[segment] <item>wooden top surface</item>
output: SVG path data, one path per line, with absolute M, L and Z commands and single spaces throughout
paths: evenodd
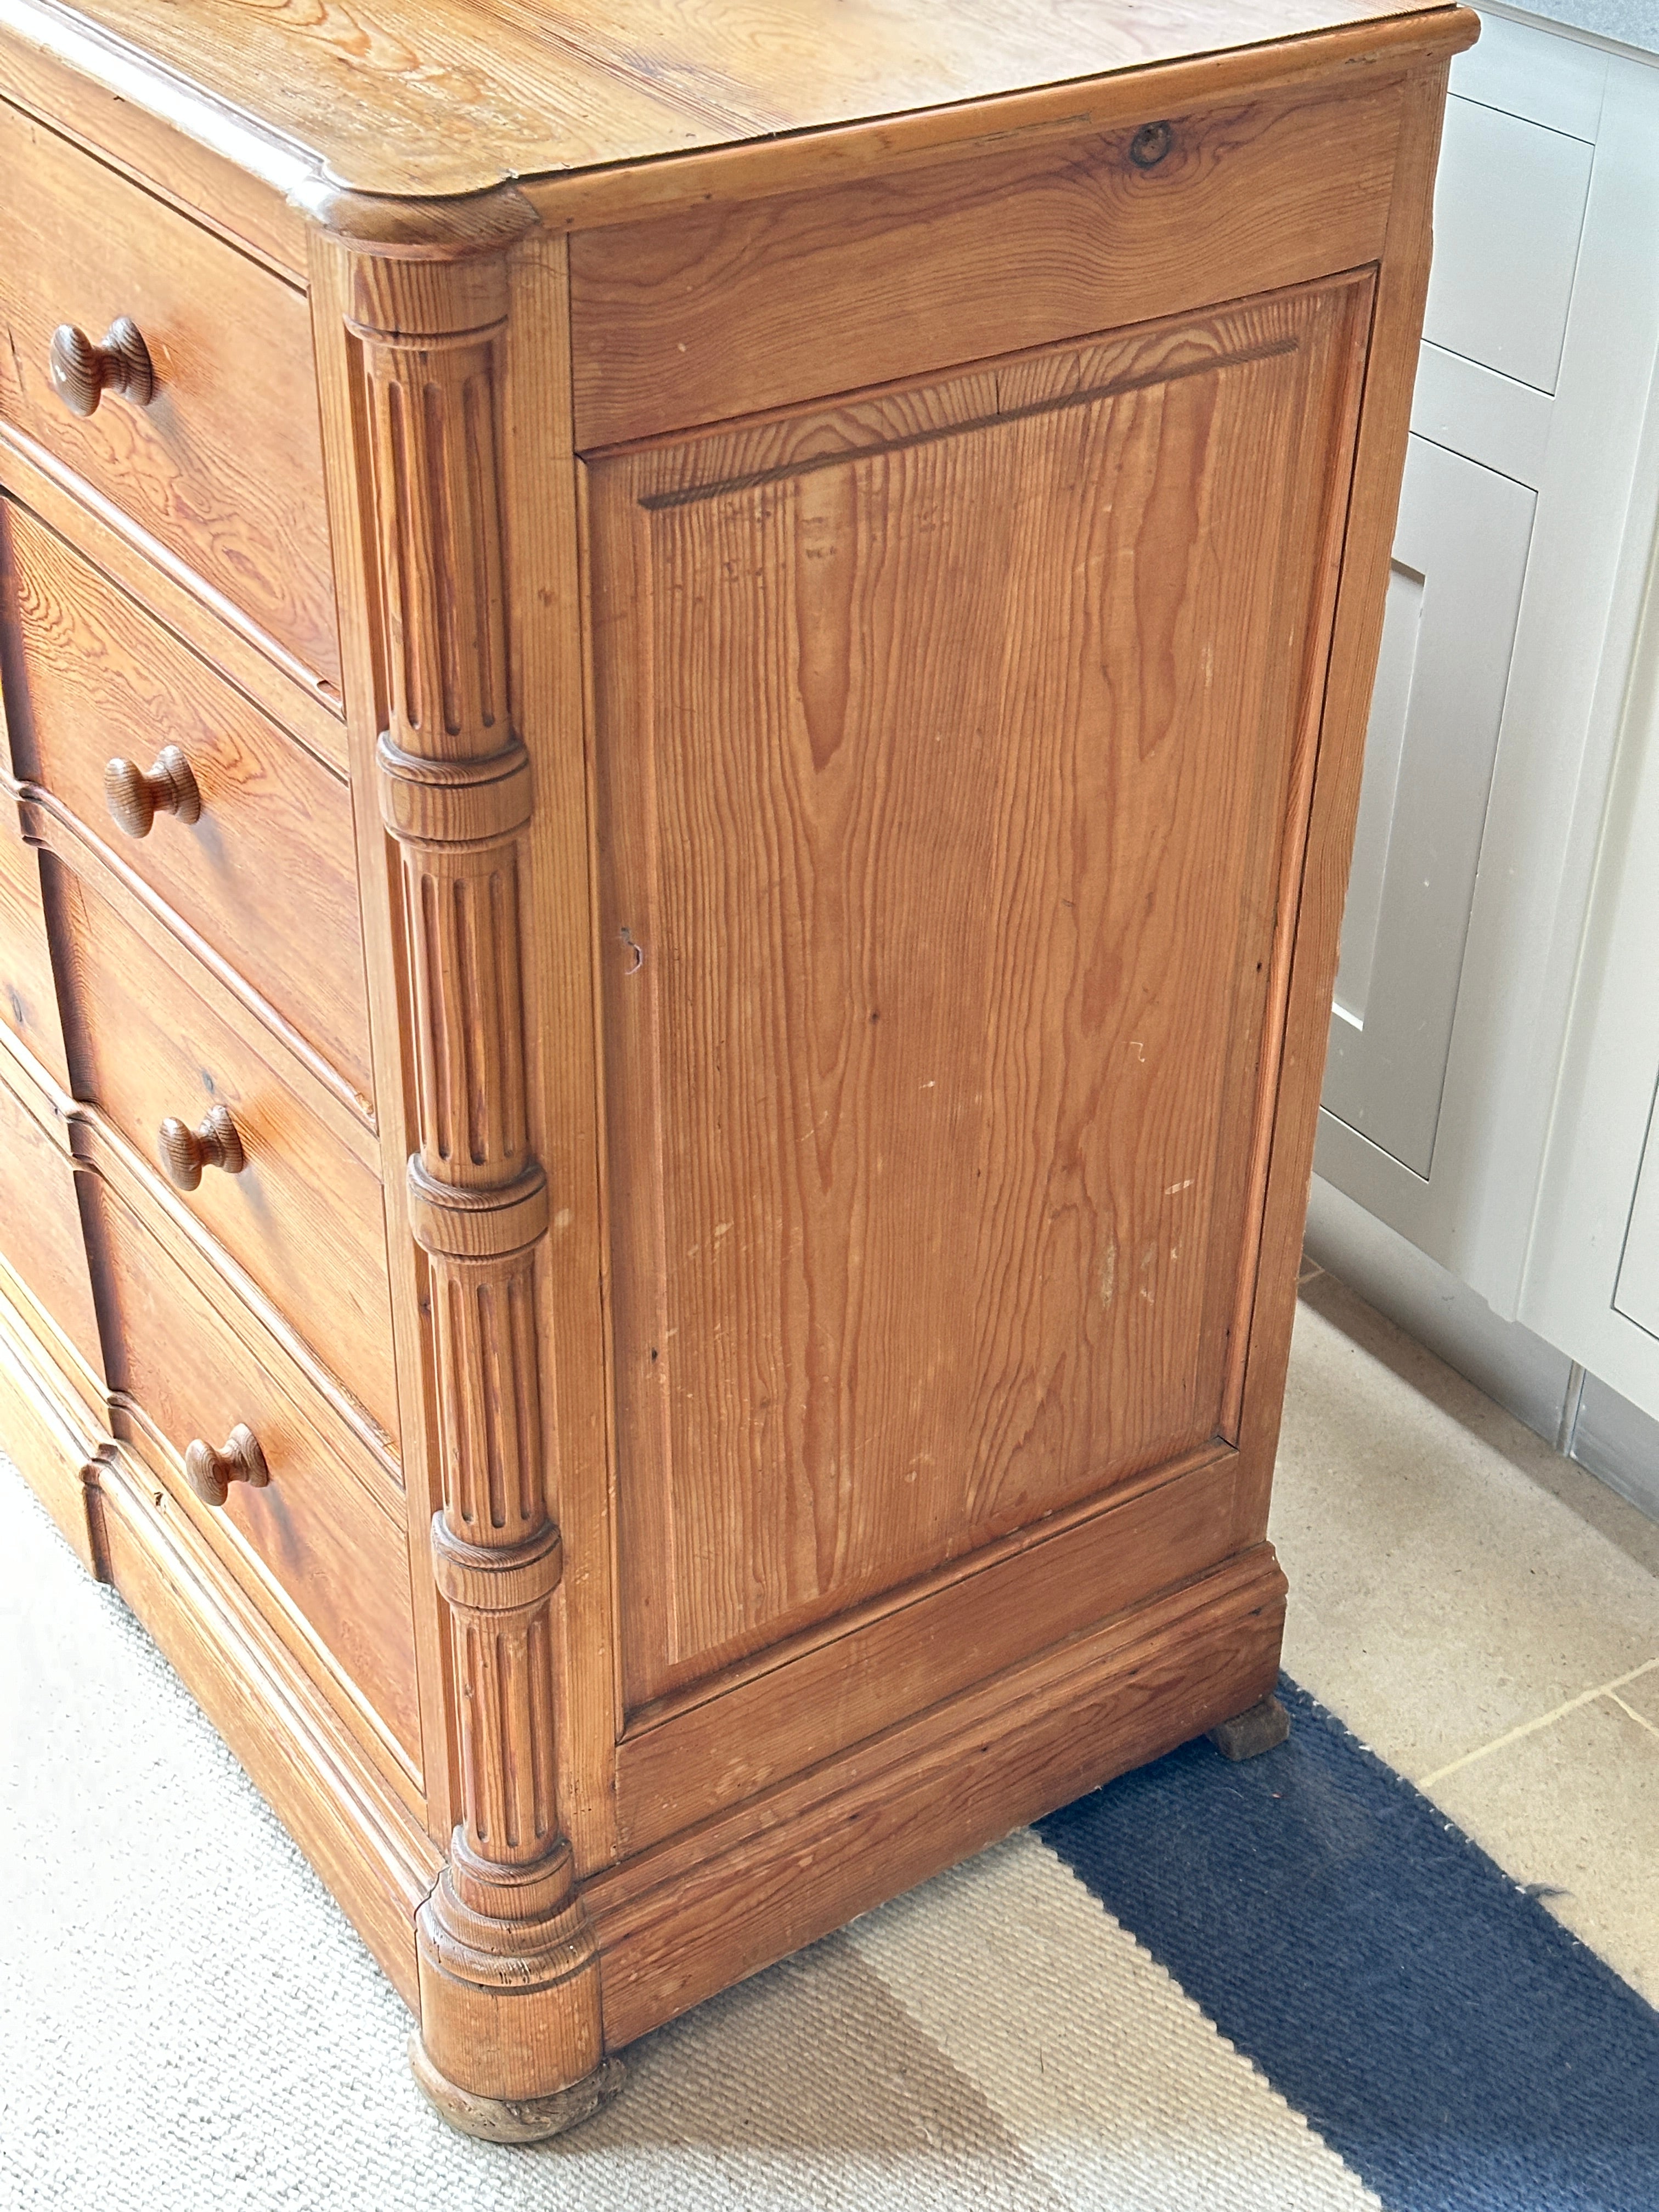
M 200 93 L 226 120 L 212 135 L 246 161 L 257 139 L 281 141 L 263 167 L 278 182 L 284 145 L 299 165 L 348 190 L 399 196 L 455 195 L 515 179 L 589 169 L 941 107 L 1390 18 L 1454 15 L 1445 0 L 88 0 L 74 12 L 49 0 L 0 0 L 0 28 L 64 58 L 206 137 Z M 132 70 L 133 50 L 163 64 L 167 76 Z M 234 117 L 253 126 L 239 148 Z

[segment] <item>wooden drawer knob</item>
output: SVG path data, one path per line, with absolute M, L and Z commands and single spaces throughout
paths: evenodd
M 170 1117 L 160 1126 L 159 1142 L 164 1169 L 170 1182 L 181 1191 L 192 1191 L 199 1186 L 204 1167 L 216 1167 L 231 1175 L 240 1174 L 246 1164 L 244 1148 L 229 1109 L 222 1105 L 214 1106 L 193 1130 L 180 1119 Z
M 191 1440 L 185 1455 L 185 1473 L 194 1492 L 208 1504 L 216 1507 L 224 1505 L 231 1483 L 246 1482 L 255 1488 L 270 1485 L 270 1470 L 257 1437 L 246 1425 L 237 1424 L 222 1448 L 216 1449 L 202 1439 Z
M 151 358 L 143 337 L 130 318 L 121 316 L 112 322 L 101 344 L 95 344 L 75 325 L 58 325 L 50 344 L 50 374 L 57 394 L 71 411 L 84 417 L 94 414 L 106 388 L 131 399 L 138 406 L 148 406 L 155 394 L 155 380 Z
M 197 823 L 203 812 L 199 787 L 186 757 L 178 746 L 171 744 L 164 747 L 147 773 L 131 759 L 118 757 L 108 762 L 105 775 L 106 807 L 118 827 L 130 836 L 141 839 L 149 832 L 156 812 L 167 812 L 186 824 Z

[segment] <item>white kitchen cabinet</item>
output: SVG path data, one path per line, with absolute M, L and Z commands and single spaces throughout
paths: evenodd
M 1520 1315 L 1558 1346 L 1538 1316 L 1536 1245 L 1573 1009 L 1586 987 L 1586 919 L 1659 507 L 1648 449 L 1659 339 L 1659 66 L 1485 12 L 1482 41 L 1455 64 L 1436 216 L 1436 256 L 1342 957 L 1316 1166 L 1321 1176 L 1511 1320 Z M 1642 1145 L 1626 1158 L 1621 1247 Z
M 1323 1095 L 1325 1110 L 1420 1180 L 1430 1175 L 1486 811 L 1532 530 L 1534 495 L 1527 486 L 1422 437 L 1411 440 L 1391 569 Z
M 1533 99 L 1520 72 L 1511 71 L 1498 95 L 1527 105 L 1510 113 L 1469 95 L 1470 75 L 1457 74 L 1446 118 L 1437 188 L 1436 254 L 1423 331 L 1427 342 L 1548 393 L 1556 390 L 1595 151 L 1593 138 L 1574 136 L 1540 118 L 1538 109 L 1555 112 L 1549 87 Z M 1482 30 L 1486 41 L 1528 36 L 1502 24 Z M 1580 127 L 1595 128 L 1586 112 Z
M 1616 1313 L 1659 1345 L 1659 1145 L 1650 1112 L 1645 1146 L 1624 1249 L 1614 1287 L 1613 1305 Z
M 1526 1322 L 1651 1418 L 1659 1419 L 1659 1131 L 1655 1111 L 1659 1086 L 1659 593 L 1650 589 L 1644 633 L 1627 696 L 1625 732 L 1607 812 L 1581 970 L 1521 1310 Z M 1642 465 L 1650 487 L 1659 478 L 1659 423 L 1656 423 Z
M 1455 64 L 1437 203 L 1437 245 L 1341 955 L 1309 1228 L 1309 1251 L 1582 1462 L 1659 1517 L 1659 61 L 1485 9 L 1482 41 Z

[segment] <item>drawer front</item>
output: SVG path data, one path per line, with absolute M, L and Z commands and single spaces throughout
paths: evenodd
M 57 1363 L 86 1397 L 91 1379 L 102 1376 L 102 1358 L 76 1188 L 76 1173 L 44 1093 L 33 1096 L 27 1076 L 0 1048 L 0 1258 L 52 1327 L 46 1334 L 62 1340 L 46 1346 Z
M 247 980 L 256 994 L 367 1100 L 372 1093 L 365 975 L 356 880 L 350 791 L 343 781 L 25 508 L 5 505 L 15 675 L 11 718 L 18 764 L 113 848 L 185 922 Z M 106 792 L 106 768 L 119 757 L 148 776 L 166 745 L 183 753 L 201 808 L 194 823 L 161 809 L 143 834 L 132 834 L 143 816 L 117 817 Z
M 36 854 L 21 838 L 17 808 L 8 795 L 0 792 L 0 1022 L 66 1090 L 69 1078 L 43 909 L 40 863 Z
M 251 1316 L 234 1333 L 153 1234 L 102 1184 L 96 1202 L 113 1327 L 111 1383 L 137 1407 L 132 1439 L 176 1500 L 209 1533 L 220 1555 L 246 1584 L 274 1586 L 388 1730 L 418 1778 L 420 1740 L 410 1589 L 403 1516 L 396 1488 L 276 1345 L 265 1339 L 264 1358 L 251 1348 L 262 1336 Z M 197 1499 L 181 1470 L 192 1440 L 220 1448 L 241 1425 L 255 1436 L 270 1478 L 264 1488 L 234 1480 L 217 1509 Z
M 1328 87 L 1257 99 L 1103 136 L 797 195 L 719 206 L 574 236 L 570 251 L 576 443 L 587 451 L 1262 293 L 1374 262 L 1382 250 L 1401 108 L 1401 81 L 1386 77 L 1361 92 L 1333 94 Z
M 308 307 L 305 294 L 49 131 L 0 102 L 0 173 L 7 179 L 4 245 L 0 255 L 0 305 L 11 343 L 0 350 L 0 413 L 70 467 L 313 674 L 337 688 L 340 676 Z M 70 325 L 97 345 L 123 316 L 137 325 L 154 367 L 155 394 L 146 405 L 106 388 L 90 415 L 73 414 L 54 391 L 48 366 L 54 330 Z
M 378 1176 L 354 1142 L 343 1108 L 332 1123 L 323 1120 L 324 1093 L 304 1098 L 217 1012 L 221 987 L 191 962 L 188 978 L 83 883 L 71 878 L 69 906 L 74 938 L 78 1090 L 106 1112 L 160 1176 L 167 1173 L 159 1130 L 171 1118 L 196 1127 L 216 1107 L 228 1109 L 246 1164 L 235 1174 L 209 1164 L 183 1201 L 253 1279 L 389 1437 L 397 1436 L 396 1398 L 381 1192 Z

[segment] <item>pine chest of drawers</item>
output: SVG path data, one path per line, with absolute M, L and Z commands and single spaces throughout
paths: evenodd
M 1168 8 L 785 0 L 694 16 L 649 0 L 595 15 L 392 0 L 372 19 L 199 0 L 1 0 L 0 624 L 8 749 L 0 874 L 0 1442 L 173 1659 L 411 2004 L 416 2073 L 458 2124 L 526 2138 L 591 2110 L 641 2033 L 1039 1812 L 1256 1705 L 1274 1681 L 1285 1587 L 1264 1533 L 1335 945 L 1419 326 L 1444 73 L 1474 19 L 1408 0 L 1186 0 Z

